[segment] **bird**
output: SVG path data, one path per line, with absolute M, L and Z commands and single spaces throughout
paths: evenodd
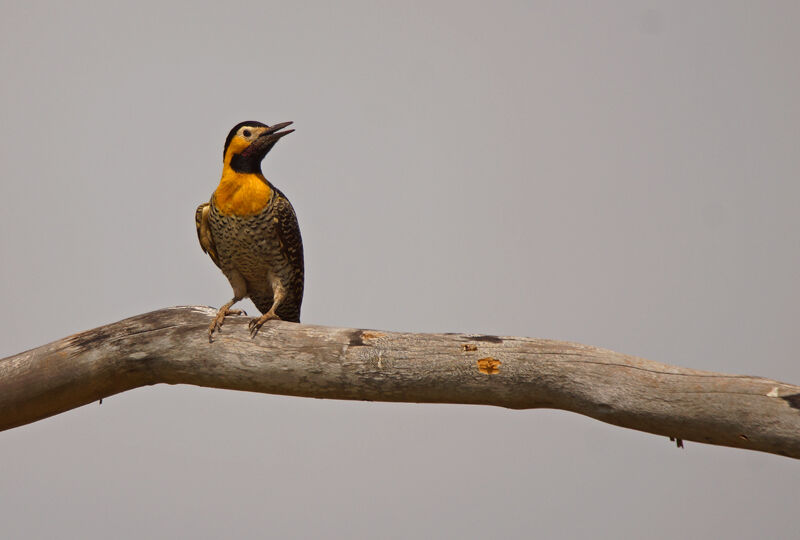
M 226 138 L 223 151 L 223 165 L 221 179 L 209 201 L 198 206 L 195 215 L 197 234 L 202 249 L 227 278 L 233 290 L 233 298 L 218 310 L 208 329 L 208 342 L 213 342 L 213 332 L 219 332 L 227 315 L 243 315 L 244 311 L 231 309 L 236 302 L 249 297 L 262 314 L 249 322 L 250 337 L 254 337 L 265 322 L 275 319 L 299 323 L 304 289 L 304 263 L 302 239 L 295 211 L 288 198 L 263 175 L 260 164 L 280 138 L 292 133 L 294 129 L 284 130 L 294 122 L 277 123 L 272 126 L 256 121 L 244 121 L 233 127 Z

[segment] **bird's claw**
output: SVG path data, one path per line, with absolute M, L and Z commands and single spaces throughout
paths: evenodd
M 227 309 L 229 310 L 220 310 L 212 321 L 209 327 L 208 332 L 209 343 L 213 343 L 213 332 L 220 332 L 226 316 L 231 315 L 242 315 L 246 316 L 246 311 L 237 309 L 233 310 Z
M 273 313 L 269 312 L 260 317 L 249 320 L 248 326 L 250 330 L 250 335 L 251 339 L 255 337 L 262 325 L 266 322 L 270 320 L 280 320 L 280 317 Z
M 255 318 L 250 321 L 248 325 L 251 339 L 255 337 L 263 323 L 259 318 Z
M 213 334 L 216 330 L 218 333 L 221 329 L 224 317 L 219 317 L 219 313 L 211 323 L 208 330 L 208 337 L 209 343 L 213 343 Z

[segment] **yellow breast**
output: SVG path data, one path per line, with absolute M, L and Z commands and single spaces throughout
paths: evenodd
M 229 169 L 224 172 L 219 185 L 214 193 L 215 204 L 221 212 L 228 215 L 249 216 L 260 213 L 268 204 L 271 194 L 271 189 L 260 174 L 240 174 Z

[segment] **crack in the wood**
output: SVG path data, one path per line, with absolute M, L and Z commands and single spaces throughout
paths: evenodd
M 726 378 L 760 380 L 764 380 L 763 378 L 754 376 L 742 375 L 729 375 L 713 373 L 708 374 L 700 373 L 678 373 L 662 371 L 627 364 L 623 364 L 611 362 L 595 362 L 586 360 L 580 363 L 608 366 L 612 366 L 633 369 L 657 374 L 664 375 L 672 375 L 688 377 Z M 565 360 L 565 362 L 577 362 L 572 360 Z
M 129 337 L 172 328 L 185 327 L 189 326 L 184 323 L 180 323 L 176 324 L 173 324 L 161 327 L 147 329 L 135 331 L 130 331 L 124 334 L 105 340 L 105 342 L 112 342 L 121 340 Z
M 734 395 L 738 395 L 756 397 L 770 397 L 758 392 L 738 391 L 712 390 L 691 391 L 689 390 L 684 391 L 680 390 L 670 390 L 669 393 L 674 394 L 713 394 Z M 771 397 L 768 399 L 775 399 Z
M 792 408 L 800 410 L 800 393 L 797 393 L 780 397 L 789 404 Z
M 95 332 L 91 331 L 87 334 L 86 332 L 65 339 L 67 347 L 76 350 L 69 355 L 73 358 L 83 351 L 89 349 L 92 344 L 111 344 L 124 339 L 141 334 L 185 326 L 185 323 L 178 323 L 156 328 L 152 328 L 136 331 L 126 330 L 122 330 L 119 335 L 114 335 L 109 332 Z

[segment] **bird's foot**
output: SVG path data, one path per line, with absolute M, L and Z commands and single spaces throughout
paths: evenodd
M 215 317 L 209 326 L 208 333 L 209 343 L 213 342 L 213 334 L 215 331 L 219 332 L 224 322 L 225 317 L 229 315 L 246 315 L 246 311 L 237 309 L 233 310 L 229 309 L 220 309 L 217 313 Z
M 263 324 L 270 320 L 280 320 L 280 317 L 273 312 L 270 311 L 260 317 L 252 319 L 248 324 L 250 331 L 250 337 L 254 338 Z

